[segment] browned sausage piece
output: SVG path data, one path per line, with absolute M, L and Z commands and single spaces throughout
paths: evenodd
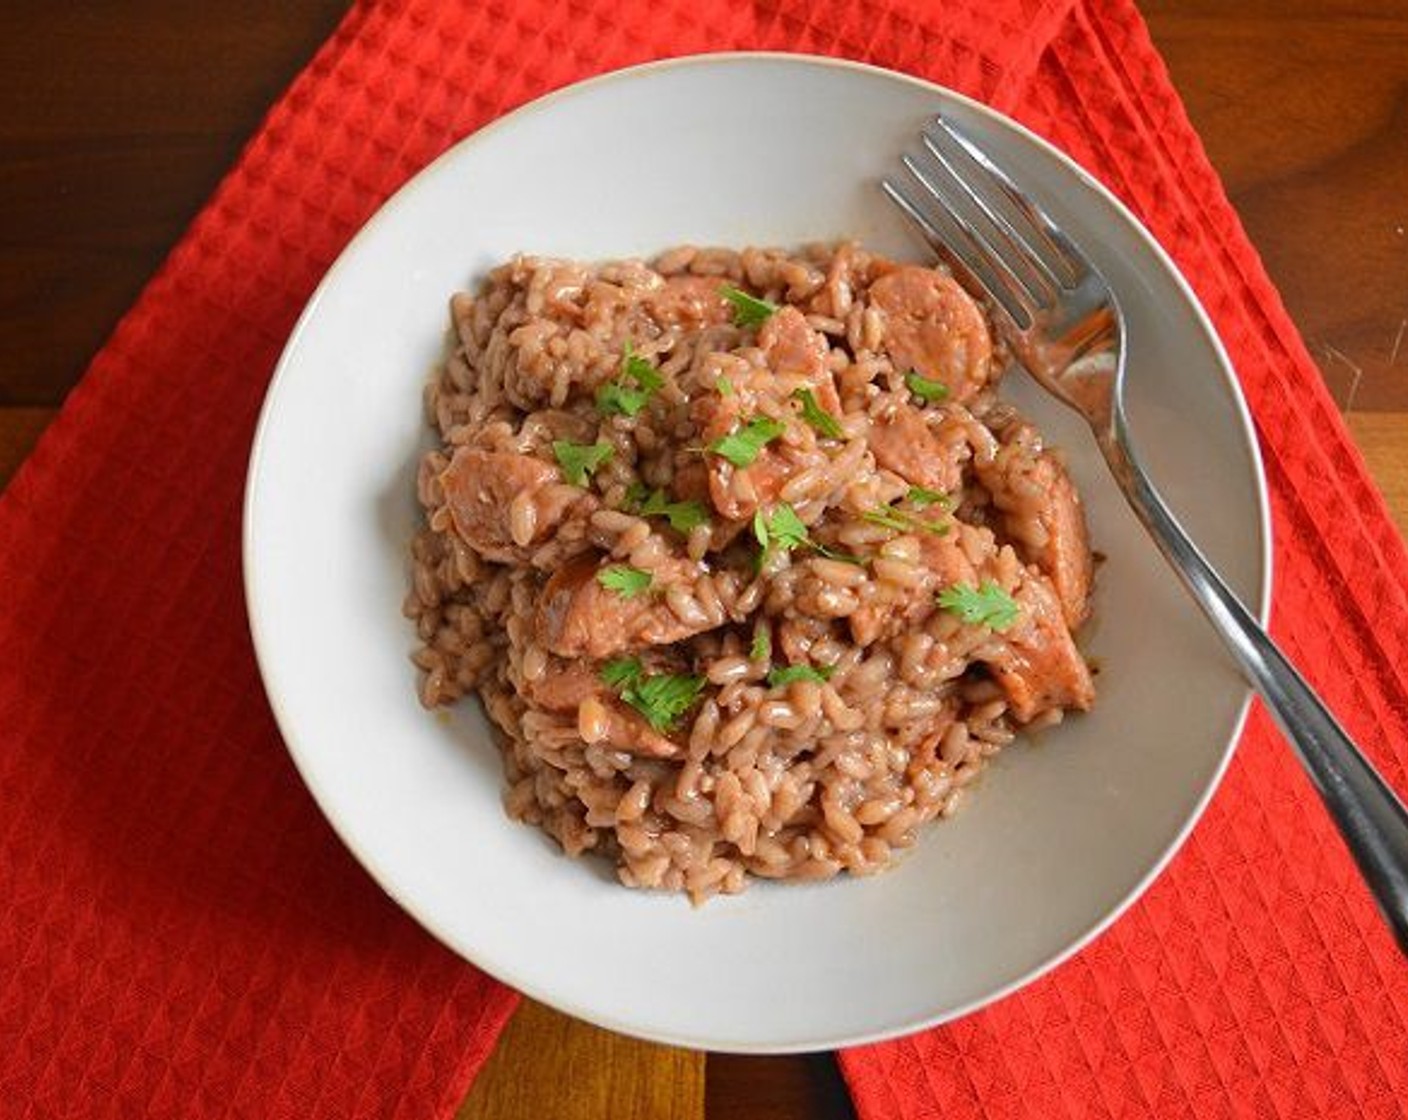
M 966 448 L 966 444 L 958 443 L 945 447 L 917 410 L 901 408 L 888 418 L 872 423 L 868 437 L 868 444 L 878 466 L 899 475 L 912 485 L 947 493 L 957 489 L 962 482 L 962 463 Z
M 1023 614 L 1005 638 L 1001 652 L 987 660 L 995 678 L 1007 695 L 1012 714 L 1024 723 L 1052 708 L 1075 708 L 1089 711 L 1094 699 L 1094 685 L 1087 663 L 1081 655 L 1066 624 L 1060 603 L 1047 578 L 1029 572 L 1014 596 Z
M 972 398 L 989 380 L 992 370 L 992 343 L 985 317 L 979 305 L 950 277 L 932 269 L 906 265 L 877 279 L 870 287 L 871 304 L 881 313 L 884 329 L 883 347 L 899 371 L 913 371 L 925 378 L 941 382 L 949 389 L 950 399 L 961 404 Z
M 597 504 L 594 496 L 563 483 L 559 468 L 532 456 L 513 452 L 488 451 L 467 447 L 459 450 L 439 478 L 455 530 L 468 546 L 490 561 L 505 563 L 529 561 L 533 548 L 554 534 L 568 514 L 586 518 Z
M 540 598 L 534 623 L 536 640 L 549 651 L 563 657 L 605 659 L 650 646 L 674 643 L 713 628 L 712 622 L 683 620 L 665 603 L 664 594 L 672 583 L 692 588 L 703 568 L 683 558 L 670 558 L 653 570 L 651 587 L 630 597 L 604 587 L 597 577 L 604 567 L 595 556 L 579 556 L 560 568 L 547 582 Z

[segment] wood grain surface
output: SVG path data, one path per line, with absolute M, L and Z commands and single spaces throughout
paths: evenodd
M 230 165 L 274 98 L 329 34 L 346 9 L 338 0 L 128 0 L 123 4 L 0 1 L 0 457 L 0 485 L 17 469 L 108 333 Z M 1408 37 L 1406 0 L 1142 0 L 1143 10 L 1190 115 L 1402 528 L 1408 528 Z M 826 1055 L 761 1059 L 704 1055 L 627 1040 L 526 1001 L 460 1112 L 461 1120 L 537 1120 L 541 1117 L 792 1120 L 852 1116 L 835 1063 Z

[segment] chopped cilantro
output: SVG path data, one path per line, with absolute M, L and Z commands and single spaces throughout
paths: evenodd
M 937 504 L 947 507 L 950 503 L 949 495 L 942 492 L 913 485 L 908 491 L 906 497 L 915 507 L 921 510 Z
M 770 687 L 777 687 L 800 681 L 826 682 L 832 674 L 833 668 L 824 666 L 816 667 L 806 664 L 783 667 L 775 667 L 767 674 L 767 682 Z
M 785 503 L 779 503 L 770 515 L 765 515 L 760 508 L 755 514 L 753 521 L 754 534 L 765 552 L 775 548 L 785 551 L 810 545 L 805 525 L 792 507 Z
M 600 671 L 602 681 L 616 690 L 621 699 L 641 714 L 654 729 L 661 732 L 669 730 L 696 701 L 706 681 L 701 676 L 677 674 L 647 674 L 638 658 L 608 662 Z
M 769 627 L 765 624 L 759 626 L 755 632 L 750 649 L 750 660 L 763 661 L 771 659 L 772 647 Z
M 810 389 L 800 388 L 791 395 L 802 403 L 802 417 L 822 436 L 832 439 L 841 439 L 844 433 L 840 423 L 829 413 L 822 408 Z
M 604 588 L 615 592 L 625 598 L 631 598 L 648 590 L 653 579 L 649 572 L 626 565 L 611 565 L 596 572 L 596 579 Z
M 830 559 L 864 567 L 865 562 L 863 558 L 835 551 L 809 538 L 808 529 L 792 506 L 786 503 L 779 503 L 768 516 L 761 508 L 755 512 L 753 520 L 753 532 L 762 549 L 758 562 L 759 567 L 774 548 L 785 551 L 802 548 L 810 549 Z
M 940 402 L 946 399 L 950 393 L 948 387 L 942 382 L 924 377 L 912 370 L 906 374 L 904 379 L 907 387 L 912 393 L 928 403 Z
M 552 443 L 553 450 L 568 482 L 578 486 L 586 486 L 589 478 L 595 471 L 611 459 L 613 455 L 613 447 L 609 444 L 600 442 L 592 445 L 576 444 L 569 441 L 559 440 Z
M 618 414 L 634 417 L 642 411 L 653 393 L 664 386 L 664 380 L 650 362 L 635 353 L 631 343 L 628 339 L 624 345 L 620 376 L 615 380 L 602 384 L 597 390 L 595 399 L 598 410 L 606 415 Z
M 634 683 L 640 679 L 643 674 L 643 666 L 638 658 L 612 660 L 605 664 L 599 674 L 602 681 L 611 687 L 616 688 Z
M 734 325 L 741 327 L 753 327 L 760 326 L 779 310 L 778 306 L 765 299 L 754 296 L 730 285 L 723 285 L 719 290 L 721 295 L 734 306 Z
M 781 435 L 785 430 L 785 424 L 778 420 L 760 416 L 752 419 L 737 431 L 722 437 L 709 445 L 708 450 L 720 455 L 737 467 L 743 468 L 751 465 L 766 444 Z
M 681 533 L 687 533 L 697 526 L 708 522 L 708 512 L 699 501 L 687 501 L 667 502 L 663 490 L 657 489 L 645 496 L 637 498 L 640 516 L 663 516 L 667 518 L 672 528 Z M 628 491 L 628 501 L 632 494 Z
M 955 614 L 966 623 L 984 625 L 996 630 L 1005 630 L 1019 618 L 1020 609 L 1015 600 L 994 581 L 988 579 L 977 589 L 961 584 L 954 584 L 938 595 L 938 602 L 941 607 Z
M 865 511 L 861 516 L 866 521 L 901 532 L 920 531 L 942 536 L 948 532 L 948 524 L 924 520 L 906 511 L 900 510 L 888 505 Z
M 600 385 L 595 396 L 596 407 L 604 415 L 623 415 L 634 418 L 644 409 L 651 395 L 649 391 L 624 385 L 619 380 Z
M 661 389 L 666 382 L 650 361 L 636 354 L 629 338 L 623 345 L 622 376 L 633 380 L 643 388 L 652 392 Z
M 716 380 L 715 387 L 719 394 L 725 398 L 733 396 L 735 392 L 734 386 L 729 378 L 725 375 L 721 375 Z

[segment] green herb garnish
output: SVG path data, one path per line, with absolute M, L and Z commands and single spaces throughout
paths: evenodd
M 741 327 L 753 327 L 760 326 L 779 310 L 778 306 L 765 299 L 754 296 L 730 285 L 722 285 L 719 290 L 720 294 L 734 306 L 734 325 Z
M 553 442 L 552 448 L 568 482 L 578 486 L 586 486 L 589 478 L 595 471 L 611 459 L 613 455 L 613 447 L 609 444 L 600 442 L 592 445 L 578 444 L 567 441 L 559 440 Z
M 824 437 L 834 439 L 841 439 L 844 434 L 840 423 L 829 413 L 822 408 L 811 390 L 804 388 L 799 388 L 791 395 L 802 403 L 802 415 L 805 421 Z
M 710 444 L 708 449 L 726 459 L 735 466 L 742 468 L 750 466 L 767 443 L 781 435 L 785 430 L 785 424 L 781 421 L 766 417 L 755 417 L 737 431 L 724 436 Z
M 771 659 L 772 647 L 769 627 L 762 625 L 756 631 L 750 649 L 750 660 L 757 661 L 764 661 Z
M 595 401 L 598 410 L 604 415 L 623 415 L 634 418 L 644 409 L 651 395 L 648 390 L 629 386 L 618 380 L 602 384 L 596 392 Z
M 770 515 L 765 515 L 761 508 L 755 512 L 753 523 L 754 535 L 766 554 L 774 548 L 784 551 L 811 545 L 806 527 L 791 505 L 779 503 Z
M 946 507 L 950 504 L 949 494 L 934 490 L 912 485 L 905 496 L 909 502 L 921 510 L 937 504 Z
M 924 377 L 912 370 L 905 375 L 905 384 L 912 393 L 926 402 L 932 403 L 944 401 L 949 395 L 949 389 L 944 383 Z
M 770 514 L 765 514 L 761 508 L 755 512 L 753 520 L 753 532 L 762 549 L 758 562 L 759 567 L 774 548 L 783 551 L 804 548 L 810 549 L 830 559 L 860 566 L 866 565 L 863 558 L 834 551 L 824 545 L 810 539 L 807 528 L 793 507 L 786 503 L 779 503 Z
M 599 674 L 601 680 L 612 688 L 618 688 L 634 683 L 642 677 L 644 672 L 642 664 L 638 658 L 612 660 L 605 664 Z
M 966 623 L 984 625 L 994 630 L 1005 630 L 1015 622 L 1020 614 L 1020 609 L 1015 600 L 994 581 L 988 579 L 977 589 L 959 583 L 946 589 L 938 595 L 937 600 L 940 606 L 956 615 Z
M 706 509 L 699 501 L 686 501 L 668 502 L 663 490 L 658 489 L 645 496 L 643 502 L 638 498 L 639 507 L 638 511 L 641 516 L 662 516 L 667 518 L 672 528 L 681 533 L 687 533 L 697 526 L 708 522 L 708 514 Z M 628 500 L 632 497 L 628 490 Z
M 719 394 L 725 398 L 733 396 L 735 392 L 734 386 L 729 378 L 725 375 L 721 375 L 716 380 L 715 387 Z
M 887 505 L 863 512 L 861 516 L 866 521 L 901 532 L 921 531 L 939 535 L 947 534 L 949 528 L 947 524 L 925 520 L 912 513 Z
M 634 417 L 642 411 L 653 393 L 663 387 L 665 381 L 649 361 L 635 353 L 631 341 L 627 340 L 624 344 L 620 377 L 599 387 L 595 398 L 598 410 L 606 415 L 619 414 Z
M 800 681 L 814 681 L 820 683 L 827 681 L 834 671 L 828 666 L 816 667 L 809 665 L 795 665 L 784 667 L 775 667 L 767 674 L 767 682 L 770 687 L 776 687 Z
M 704 678 L 694 675 L 672 674 L 647 674 L 638 658 L 607 662 L 600 671 L 602 681 L 617 691 L 620 698 L 643 716 L 654 730 L 661 732 L 669 730 L 696 701 L 705 683 Z
M 652 582 L 652 577 L 649 572 L 626 565 L 611 565 L 596 572 L 596 579 L 604 588 L 615 592 L 625 598 L 632 598 L 648 590 Z

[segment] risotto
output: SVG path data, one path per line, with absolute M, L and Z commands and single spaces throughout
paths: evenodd
M 1060 457 L 996 391 L 1004 360 L 984 310 L 941 270 L 897 263 L 850 242 L 797 251 L 674 248 L 653 259 L 594 264 L 519 256 L 496 268 L 477 292 L 452 297 L 454 346 L 426 392 L 437 446 L 422 459 L 417 486 L 426 524 L 413 543 L 413 584 L 405 610 L 418 629 L 421 701 L 433 709 L 476 692 L 500 734 L 510 816 L 543 827 L 571 856 L 591 851 L 613 862 L 624 885 L 708 895 L 743 890 L 749 877 L 813 880 L 885 869 L 928 820 L 953 814 L 987 761 L 1020 731 L 1048 725 L 1094 702 L 1093 677 L 1072 636 L 1088 617 L 1093 564 L 1081 502 Z

